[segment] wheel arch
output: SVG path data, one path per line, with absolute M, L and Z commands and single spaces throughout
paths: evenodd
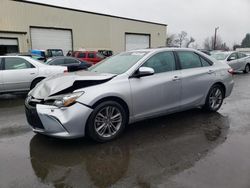
M 89 106 L 93 109 L 95 109 L 95 107 L 96 107 L 100 104 L 107 101 L 114 101 L 118 103 L 123 106 L 125 110 L 128 115 L 127 116 L 127 123 L 129 120 L 130 112 L 129 108 L 127 104 L 122 98 L 115 96 L 108 96 L 110 97 L 105 97 L 97 101 L 91 106 Z M 88 136 L 89 136 L 89 131 L 88 126 L 85 126 L 85 135 Z M 90 119 L 90 116 L 92 115 L 89 115 L 87 122 L 88 123 Z
M 41 76 L 36 78 L 31 82 L 30 87 L 31 88 L 35 81 L 36 82 L 37 80 L 41 80 L 40 81 L 46 78 L 47 77 Z
M 113 101 L 117 102 L 124 107 L 125 110 L 128 115 L 128 118 L 130 114 L 130 110 L 127 104 L 122 98 L 115 96 L 108 96 L 110 97 L 105 97 L 99 100 L 92 105 L 93 110 L 96 106 L 97 106 L 103 102 L 108 101 Z
M 217 82 L 215 83 L 210 87 L 216 86 L 214 85 L 218 85 L 222 87 L 223 91 L 223 98 L 225 98 L 226 94 L 226 86 L 221 82 Z

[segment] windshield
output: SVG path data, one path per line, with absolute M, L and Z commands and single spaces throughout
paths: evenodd
M 141 59 L 148 53 L 146 52 L 140 51 L 136 52 L 126 52 L 113 56 L 90 68 L 89 67 L 89 71 L 94 72 L 102 73 L 121 74 L 126 72 L 127 71 Z
M 227 58 L 229 54 L 227 53 L 217 53 L 210 55 L 217 60 L 226 60 L 226 58 Z

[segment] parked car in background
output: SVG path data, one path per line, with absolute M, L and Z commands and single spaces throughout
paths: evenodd
M 72 53 L 72 57 L 74 57 L 80 59 L 80 60 L 88 62 L 92 64 L 95 64 L 103 60 L 104 58 L 105 60 L 105 55 L 104 57 L 101 53 L 94 51 L 75 51 Z
M 146 119 L 198 107 L 202 107 L 207 110 L 213 112 L 217 111 L 223 103 L 224 98 L 228 97 L 231 93 L 234 84 L 231 72 L 231 68 L 225 63 L 221 63 L 198 51 L 189 49 L 181 49 L 164 48 L 160 49 L 147 49 L 125 52 L 119 54 L 111 57 L 92 67 L 87 71 L 80 71 L 64 75 L 60 75 L 44 80 L 34 89 L 29 93 L 25 103 L 26 107 L 26 114 L 28 121 L 34 132 L 54 137 L 67 138 L 75 138 L 84 136 L 87 134 L 93 139 L 100 142 L 105 142 L 117 138 L 123 131 L 126 125 L 130 123 Z
M 232 67 L 234 71 L 243 71 L 244 73 L 248 73 L 250 70 L 250 57 L 243 53 L 239 52 L 232 51 L 230 52 L 219 52 L 212 54 L 212 57 L 221 62 L 227 63 L 230 67 Z
M 109 50 L 99 50 L 97 51 L 103 55 L 103 56 L 108 57 L 112 56 L 113 55 L 113 51 Z
M 47 65 L 43 63 L 33 59 L 29 57 L 21 56 L 1 56 L 0 59 L 0 93 L 4 93 L 24 91 L 29 91 L 29 90 L 34 88 L 40 81 L 49 76 L 50 76 L 68 71 L 66 67 L 52 66 Z
M 45 61 L 47 59 L 45 57 L 35 54 L 33 54 L 28 52 L 24 53 L 26 52 L 22 53 L 15 53 L 5 54 L 5 56 L 23 56 L 30 57 L 37 60 L 41 61 Z
M 60 49 L 48 49 L 46 50 L 31 50 L 31 53 L 34 54 L 41 56 L 44 58 L 44 61 L 47 61 L 47 59 L 53 57 L 64 56 L 63 51 Z
M 62 49 L 47 49 L 46 52 L 46 57 L 48 58 L 53 57 L 64 56 Z
M 40 56 L 44 58 L 44 63 L 47 59 L 46 54 L 46 51 L 44 50 L 31 50 L 31 54 L 34 54 Z
M 69 72 L 71 72 L 81 70 L 85 70 L 89 68 L 92 64 L 88 63 L 84 61 L 82 61 L 76 58 L 70 57 L 53 57 L 55 58 L 51 58 L 47 60 L 46 64 L 51 65 L 56 65 L 65 66 L 67 67 Z

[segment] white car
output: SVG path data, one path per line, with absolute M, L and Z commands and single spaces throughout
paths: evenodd
M 19 56 L 0 56 L 0 93 L 18 92 L 23 91 L 29 91 L 29 90 L 34 88 L 36 85 L 38 83 L 45 78 L 56 74 L 67 72 L 67 67 L 55 66 L 47 65 L 40 62 L 29 57 Z
M 233 52 L 221 52 L 213 53 L 211 56 L 217 60 L 221 62 L 227 63 L 234 71 L 243 71 L 244 73 L 248 73 L 250 70 L 250 57 L 243 53 L 239 52 L 231 51 Z

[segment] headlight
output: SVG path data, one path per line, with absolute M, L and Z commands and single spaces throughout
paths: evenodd
M 53 105 L 60 108 L 63 107 L 67 107 L 73 105 L 80 96 L 84 94 L 84 92 L 75 92 L 77 93 L 68 94 L 60 96 L 57 96 L 55 101 L 54 101 Z

